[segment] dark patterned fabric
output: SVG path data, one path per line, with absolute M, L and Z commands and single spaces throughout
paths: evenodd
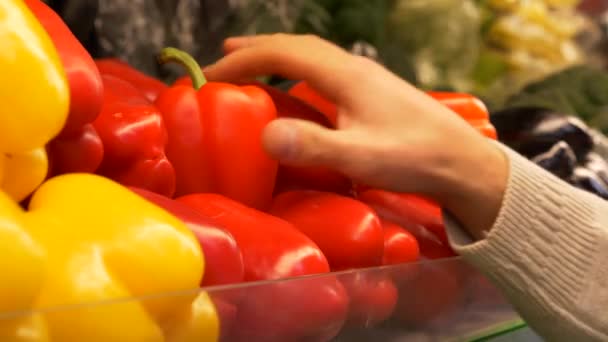
M 44 0 L 60 14 L 73 32 L 94 57 L 119 57 L 144 72 L 170 82 L 184 73 L 178 66 L 159 66 L 156 62 L 156 56 L 162 47 L 171 46 L 185 50 L 191 54 L 203 65 L 212 62 L 221 56 L 221 43 L 228 36 L 245 34 L 293 31 L 300 8 L 308 2 L 304 0 Z
M 229 0 L 92 0 L 49 0 L 48 2 L 64 19 L 78 38 L 94 57 L 118 57 L 125 60 L 140 70 L 168 81 L 172 80 L 183 73 L 176 67 L 160 67 L 156 62 L 156 55 L 162 47 L 173 46 L 189 52 L 203 65 L 219 57 L 221 50 L 221 42 L 229 32 L 234 31 L 230 26 L 234 16 Z

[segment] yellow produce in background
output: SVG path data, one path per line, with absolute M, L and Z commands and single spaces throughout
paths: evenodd
M 492 108 L 500 107 L 504 100 L 518 91 L 525 85 L 567 68 L 587 61 L 587 54 L 579 43 L 577 36 L 591 25 L 589 19 L 576 10 L 581 0 L 396 0 L 390 13 L 385 46 L 378 46 L 381 55 L 392 70 L 408 70 L 400 65 L 411 65 L 412 82 L 423 89 L 439 89 L 473 93 L 482 98 Z
M 504 75 L 496 80 L 485 89 L 474 89 L 479 93 L 492 99 L 498 104 L 528 83 L 544 78 L 548 75 L 585 61 L 585 52 L 581 49 L 576 40 L 576 35 L 583 29 L 586 22 L 584 17 L 575 10 L 580 0 L 528 0 L 524 1 L 500 0 L 490 0 L 488 4 L 495 12 L 495 17 L 492 21 L 484 39 L 485 43 L 484 53 L 492 55 L 501 59 L 507 68 Z

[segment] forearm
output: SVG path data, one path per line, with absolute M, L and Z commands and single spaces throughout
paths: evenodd
M 597 197 L 574 188 L 504 147 L 509 160 L 509 176 L 505 194 L 496 220 L 484 239 L 475 242 L 461 231 L 453 221 L 448 220 L 448 233 L 455 249 L 499 286 L 531 326 L 549 340 L 578 341 L 608 340 L 608 292 L 605 286 L 608 282 L 605 265 L 608 260 L 608 203 Z

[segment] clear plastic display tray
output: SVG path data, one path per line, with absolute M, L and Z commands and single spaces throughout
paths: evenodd
M 40 316 L 51 322 L 68 322 L 73 325 L 93 323 L 81 317 L 93 317 L 100 322 L 121 324 L 117 313 L 127 302 L 147 307 L 157 301 L 177 303 L 193 299 L 204 291 L 213 300 L 219 318 L 222 341 L 337 341 L 471 341 L 483 339 L 518 328 L 523 325 L 518 316 L 498 291 L 478 272 L 457 257 L 448 259 L 349 271 L 281 280 L 238 284 L 136 298 L 118 298 L 98 303 L 85 303 L 63 307 L 46 309 L 36 312 L 5 313 L 0 316 L 0 320 Z M 124 329 L 124 335 L 112 337 L 118 341 L 131 341 L 129 329 Z

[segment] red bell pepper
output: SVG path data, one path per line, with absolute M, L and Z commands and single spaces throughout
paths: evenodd
M 353 184 L 351 180 L 345 176 L 328 168 L 322 167 L 294 167 L 286 165 L 280 165 L 277 175 L 275 191 L 277 195 L 283 192 L 297 190 L 315 190 L 319 191 L 332 192 L 343 195 L 352 195 Z
M 379 218 L 370 207 L 354 199 L 331 193 L 312 191 L 291 191 L 280 194 L 276 197 L 270 212 L 275 215 L 282 218 L 291 223 L 316 243 L 327 257 L 333 271 L 354 268 L 378 266 L 382 263 L 384 244 L 382 227 Z
M 497 134 L 496 130 L 490 122 L 488 109 L 482 101 L 472 95 L 463 93 L 443 92 L 428 92 L 426 93 L 443 104 L 459 115 L 486 137 L 493 139 L 497 139 Z
M 381 220 L 383 229 L 384 243 L 383 265 L 392 265 L 413 262 L 417 261 L 420 256 L 420 250 L 417 239 L 409 232 L 403 228 L 387 220 Z
M 177 61 L 185 66 L 193 79 L 194 87 L 176 85 L 161 93 L 155 103 L 160 108 L 169 133 L 167 154 L 176 169 L 177 177 L 177 196 L 194 193 L 209 192 L 221 194 L 257 209 L 265 209 L 270 204 L 274 187 L 278 163 L 265 152 L 262 145 L 262 132 L 266 125 L 276 117 L 276 110 L 270 96 L 263 90 L 255 86 L 239 86 L 222 83 L 206 83 L 200 68 L 192 57 L 178 50 L 168 48 L 163 50 L 159 58 L 161 62 Z
M 90 125 L 97 117 L 101 109 L 103 97 L 103 86 L 100 75 L 92 58 L 63 21 L 58 14 L 40 0 L 25 0 L 26 4 L 42 25 L 52 40 L 64 66 L 70 89 L 70 106 L 68 118 L 60 134 L 49 143 L 48 148 L 51 175 L 74 172 L 94 172 L 99 166 L 103 157 L 103 145 L 94 128 Z
M 205 256 L 205 270 L 201 285 L 206 286 L 218 285 L 235 283 L 243 281 L 244 277 L 244 273 L 243 258 L 240 250 L 233 236 L 227 231 L 217 224 L 201 215 L 195 210 L 184 204 L 170 198 L 139 188 L 131 187 L 132 191 L 170 212 L 185 223 L 196 236 L 200 244 Z
M 93 124 L 103 141 L 105 152 L 102 164 L 98 172 L 125 185 L 143 188 L 167 196 L 172 196 L 175 190 L 175 172 L 164 151 L 167 140 L 167 133 L 159 110 L 138 90 L 129 83 L 113 76 L 103 75 L 102 79 L 105 87 L 104 102 L 101 113 Z
M 243 255 L 245 274 L 244 281 L 266 280 L 329 272 L 329 266 L 326 258 L 314 242 L 286 221 L 249 207 L 221 195 L 215 194 L 190 194 L 176 199 L 178 201 L 191 207 L 205 217 L 220 225 L 233 235 Z
M 442 242 L 447 242 L 447 236 L 445 232 L 441 208 L 436 206 L 434 202 L 421 196 L 410 194 L 393 192 L 369 188 L 369 189 L 360 186 L 356 197 L 361 201 L 374 208 L 380 217 L 403 227 L 410 231 L 418 226 L 427 230 Z M 414 236 L 422 235 L 424 233 L 414 231 Z
M 343 287 L 335 277 L 314 277 L 295 281 L 260 284 L 252 287 L 231 290 L 231 296 L 237 296 L 242 299 L 237 304 L 237 318 L 232 322 L 233 328 L 228 340 L 233 341 L 296 341 L 304 339 L 314 341 L 327 341 L 337 334 L 345 320 L 348 306 L 348 298 Z M 320 249 L 308 238 L 288 222 L 252 208 L 218 194 L 189 194 L 176 200 L 191 207 L 207 218 L 222 226 L 233 235 L 243 254 L 246 281 L 283 279 L 296 276 L 329 273 L 329 264 Z M 269 306 L 280 308 L 280 312 L 268 310 Z
M 364 270 L 359 272 L 340 275 L 340 279 L 344 285 L 350 297 L 349 315 L 346 323 L 348 327 L 361 328 L 367 328 L 375 326 L 388 319 L 394 312 L 398 301 L 399 293 L 397 286 L 399 284 L 403 285 L 403 291 L 407 292 L 407 286 L 417 277 L 419 269 L 418 264 L 413 262 L 418 260 L 419 254 L 417 241 L 409 232 L 389 221 L 381 220 L 384 234 L 384 248 L 383 265 L 388 265 L 412 263 L 408 265 L 403 265 L 393 269 L 384 268 L 378 271 Z
M 64 134 L 54 139 L 48 144 L 47 149 L 49 156 L 49 167 L 51 175 L 56 175 L 68 173 L 94 173 L 99 167 L 103 159 L 104 151 L 102 142 L 96 130 L 92 124 L 86 124 L 78 130 L 68 134 Z
M 441 209 L 432 202 L 424 198 L 415 195 L 391 192 L 382 190 L 371 189 L 360 192 L 357 196 L 358 199 L 373 208 L 382 219 L 392 222 L 408 230 L 417 239 L 420 249 L 420 253 L 423 257 L 431 259 L 454 256 L 456 255 L 450 247 L 445 230 Z
M 310 121 L 327 128 L 336 128 L 326 116 L 315 108 L 304 101 L 281 90 L 263 83 L 255 81 L 246 83 L 245 84 L 258 86 L 268 93 L 275 105 L 278 117 L 288 118 L 292 118 Z
M 141 91 L 149 101 L 155 101 L 159 94 L 168 88 L 166 84 L 151 76 L 147 75 L 133 67 L 124 61 L 117 58 L 103 58 L 94 60 L 97 67 L 102 75 L 108 75 L 116 77 L 131 83 L 134 87 Z
M 340 279 L 346 289 L 350 299 L 349 312 L 346 325 L 349 327 L 368 328 L 376 326 L 389 318 L 393 313 L 396 307 L 398 299 L 398 290 L 395 284 L 392 280 L 389 275 L 379 272 L 366 270 L 355 273 L 341 275 Z
M 461 276 L 461 270 L 460 265 L 445 263 L 441 263 L 434 265 L 428 263 L 420 265 L 418 275 L 409 281 L 401 285 L 401 289 L 397 306 L 393 317 L 402 324 L 417 328 L 431 324 L 443 318 L 448 318 L 458 314 L 455 310 L 459 307 L 465 297 L 465 288 Z
M 233 342 L 262 342 L 306 341 L 323 342 L 331 341 L 340 332 L 346 321 L 349 311 L 349 297 L 346 290 L 340 281 L 334 276 L 324 276 L 298 279 L 292 279 L 288 281 L 262 284 L 247 288 L 243 288 L 240 293 L 243 300 L 237 307 L 237 319 L 233 322 L 231 332 L 226 340 Z
M 324 114 L 334 127 L 337 125 L 338 110 L 335 105 L 328 100 L 323 97 L 310 87 L 307 82 L 299 82 L 289 89 L 288 93 L 293 96 L 305 102 L 319 111 Z
M 391 222 L 381 218 L 384 236 L 384 246 L 383 265 L 401 265 L 398 269 L 392 270 L 389 275 L 397 285 L 403 284 L 408 282 L 412 279 L 416 277 L 419 271 L 419 263 L 415 262 L 420 259 L 420 247 L 416 238 L 409 231 Z M 425 244 L 425 252 L 428 253 L 428 248 Z
M 99 72 L 92 58 L 63 21 L 50 7 L 40 0 L 25 0 L 26 5 L 37 18 L 49 35 L 53 42 L 61 59 L 69 82 L 70 92 L 70 112 L 63 131 L 67 132 L 80 129 L 84 125 L 95 120 L 101 108 L 103 95 L 103 87 Z
M 232 291 L 225 293 L 223 291 L 215 292 L 208 292 L 213 302 L 220 324 L 220 337 L 219 341 L 232 341 L 229 336 L 235 328 L 235 324 L 237 321 L 237 305 L 224 298 L 230 298 L 234 292 Z

